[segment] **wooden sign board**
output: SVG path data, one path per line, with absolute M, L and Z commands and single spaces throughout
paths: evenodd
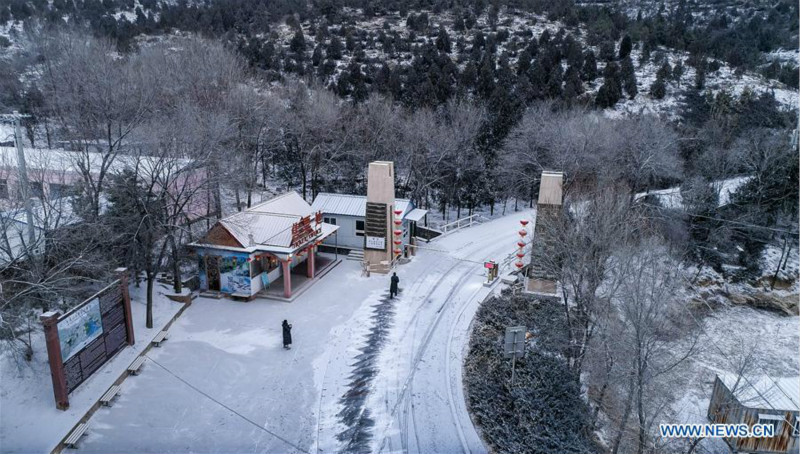
M 57 324 L 58 336 L 66 381 L 67 392 L 71 392 L 126 345 L 129 341 L 124 297 L 121 283 L 117 281 L 60 318 Z

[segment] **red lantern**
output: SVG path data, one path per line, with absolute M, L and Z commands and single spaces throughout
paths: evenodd
M 521 225 L 524 227 L 530 222 L 527 220 L 520 220 Z
M 527 235 L 527 231 L 523 229 L 518 232 L 521 237 L 525 237 Z
M 397 209 L 395 209 L 394 212 L 395 215 L 400 216 L 403 212 L 403 210 Z
M 401 251 L 400 249 L 394 249 L 394 253 L 398 255 L 402 252 Z
M 393 231 L 394 235 L 398 236 L 402 235 L 403 231 L 398 229 Z
M 524 266 L 522 262 L 516 262 L 515 264 L 517 268 L 522 268 Z
M 516 252 L 516 256 L 521 259 L 526 255 L 522 252 L 518 252 L 517 254 Z
M 402 244 L 402 240 L 395 240 L 394 243 L 395 245 L 399 245 L 398 246 Z
M 527 244 L 525 243 L 521 241 L 517 243 L 518 247 L 522 248 Z
M 402 224 L 402 220 L 400 219 L 395 219 L 394 222 L 395 225 L 400 226 Z

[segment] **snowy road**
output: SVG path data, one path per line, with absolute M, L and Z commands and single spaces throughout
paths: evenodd
M 390 326 L 379 355 L 361 416 L 369 422 L 359 421 L 361 432 L 355 431 L 334 414 L 342 410 L 352 376 L 326 377 L 320 408 L 321 417 L 318 445 L 319 452 L 359 450 L 368 445 L 372 452 L 433 453 L 479 453 L 487 451 L 470 420 L 465 403 L 461 376 L 470 323 L 480 302 L 492 289 L 483 286 L 485 276 L 482 262 L 489 259 L 500 261 L 514 250 L 520 218 L 530 218 L 530 212 L 522 212 L 458 232 L 428 245 L 438 251 L 425 250 L 410 264 L 398 268 L 402 291 L 395 303 Z M 356 326 L 369 326 L 364 318 L 375 314 L 365 311 L 356 315 Z M 351 364 L 362 365 L 363 350 L 353 350 Z M 340 337 L 352 343 L 356 332 L 346 332 Z M 369 438 L 369 443 L 364 443 L 365 433 Z M 378 301 L 384 295 L 374 295 Z

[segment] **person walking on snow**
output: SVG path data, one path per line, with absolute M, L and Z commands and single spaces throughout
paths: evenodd
M 292 339 L 291 334 L 292 325 L 288 323 L 285 319 L 282 324 L 282 332 L 284 348 L 289 349 L 292 343 Z
M 399 277 L 397 276 L 395 271 L 391 277 L 390 290 L 390 298 L 393 298 L 398 292 Z

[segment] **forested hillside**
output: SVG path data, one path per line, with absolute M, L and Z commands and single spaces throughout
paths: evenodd
M 542 168 L 565 170 L 567 193 L 576 199 L 608 189 L 632 203 L 693 260 L 719 269 L 728 262 L 757 276 L 761 250 L 778 239 L 773 229 L 796 230 L 797 196 L 797 141 L 789 141 L 797 121 L 797 3 L 785 0 L 772 3 L 730 2 L 715 9 L 702 2 L 586 3 L 535 1 L 487 2 L 373 2 L 86 0 L 9 0 L 0 5 L 0 109 L 30 115 L 23 121 L 30 146 L 100 151 L 106 166 L 119 156 L 131 154 L 189 159 L 210 170 L 207 223 L 227 212 L 249 206 L 258 194 L 295 188 L 309 201 L 322 191 L 364 193 L 366 163 L 378 158 L 396 161 L 398 194 L 449 219 L 480 210 L 490 215 L 533 204 Z M 177 231 L 169 218 L 152 225 L 153 235 L 138 239 L 124 221 L 106 219 L 101 207 L 111 195 L 125 194 L 126 175 L 109 175 L 70 187 L 71 204 L 85 226 L 91 241 L 109 240 L 104 250 L 68 234 L 64 242 L 76 241 L 112 263 L 121 255 L 155 271 L 185 263 L 182 246 L 202 231 Z M 165 234 L 169 241 L 157 257 L 136 257 L 130 239 L 159 243 Z M 643 194 L 668 188 L 683 194 L 683 205 L 657 208 L 663 201 Z M 720 182 L 738 177 L 743 183 L 734 194 L 720 194 Z M 66 247 L 54 249 L 51 266 L 73 259 Z M 94 273 L 99 257 L 84 262 L 86 275 Z M 6 129 L 0 141 L 11 144 Z

